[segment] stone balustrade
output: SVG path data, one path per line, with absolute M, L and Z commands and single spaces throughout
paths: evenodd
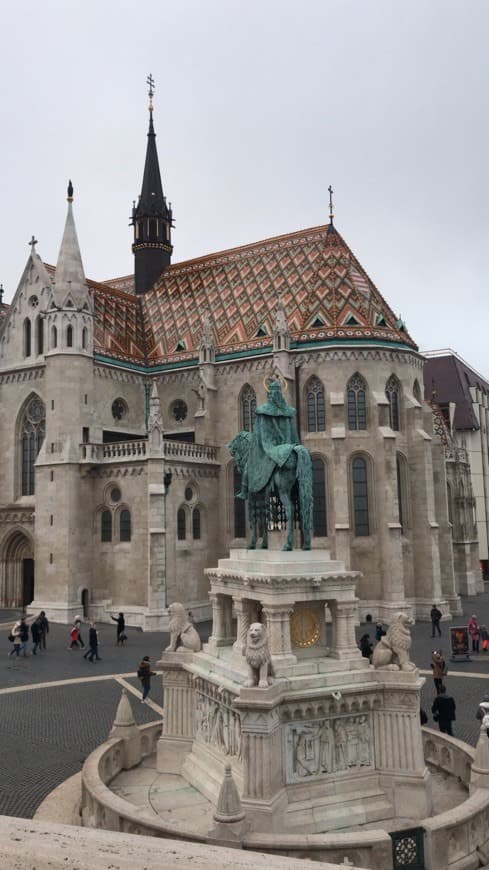
M 89 756 L 82 771 L 82 817 L 84 826 L 129 834 L 142 834 L 159 838 L 171 838 L 196 844 L 209 844 L 213 842 L 209 837 L 195 834 L 192 830 L 172 827 L 114 794 L 107 785 L 123 769 L 124 749 L 122 738 L 110 738 Z M 479 788 L 454 809 L 423 820 L 418 824 L 425 830 L 425 870 L 458 870 L 462 867 L 476 867 L 489 855 L 489 789 Z M 383 870 L 392 869 L 392 851 L 390 835 L 380 829 L 346 833 L 306 834 L 249 833 L 242 839 L 242 849 L 295 859 L 306 857 L 318 862 L 342 863 L 347 855 L 353 866 Z M 424 726 L 422 730 L 425 757 L 428 762 L 469 786 L 474 749 L 461 741 Z M 162 723 L 152 723 L 141 727 L 141 759 L 155 752 L 162 727 Z
M 80 444 L 80 462 L 92 464 L 109 462 L 132 461 L 144 458 L 148 455 L 148 443 L 146 438 L 135 440 L 105 443 L 101 444 L 89 443 Z M 174 441 L 163 441 L 163 458 L 195 463 L 218 464 L 218 448 L 214 446 Z

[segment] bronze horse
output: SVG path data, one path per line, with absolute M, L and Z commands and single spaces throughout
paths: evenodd
M 287 519 L 287 538 L 282 550 L 289 551 L 293 549 L 293 540 L 295 507 L 292 495 L 292 490 L 297 480 L 299 499 L 299 514 L 303 538 L 303 550 L 311 550 L 311 538 L 313 514 L 312 475 L 312 463 L 309 451 L 303 445 L 296 445 L 282 467 L 276 466 L 266 486 L 260 492 L 248 494 L 248 512 L 251 531 L 250 549 L 256 549 L 259 529 L 263 530 L 261 548 L 268 549 L 268 527 L 270 516 L 270 496 L 276 493 L 285 510 Z M 240 472 L 243 473 L 246 465 L 253 435 L 248 431 L 242 431 L 227 445 Z

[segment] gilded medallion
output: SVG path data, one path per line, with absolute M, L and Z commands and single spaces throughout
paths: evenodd
M 290 617 L 290 629 L 292 646 L 302 648 L 306 648 L 314 645 L 320 640 L 320 620 L 317 612 L 310 609 L 301 608 L 294 611 Z

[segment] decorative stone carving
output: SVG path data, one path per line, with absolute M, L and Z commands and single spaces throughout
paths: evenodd
M 305 722 L 288 723 L 286 731 L 286 769 L 287 783 L 299 782 L 312 778 L 320 778 L 328 774 L 354 770 L 372 765 L 372 738 L 369 718 L 366 714 L 361 716 L 331 718 Z
M 201 648 L 201 643 L 199 635 L 194 626 L 190 621 L 183 605 L 179 602 L 175 602 L 169 606 L 168 610 L 169 614 L 170 643 L 165 651 L 175 652 L 179 646 L 197 653 Z
M 396 614 L 385 635 L 380 640 L 374 649 L 372 660 L 373 666 L 378 669 L 411 671 L 416 669 L 416 665 L 410 661 L 409 654 L 412 642 L 410 628 L 414 623 L 413 618 L 401 612 Z
M 248 679 L 245 684 L 248 687 L 258 686 L 260 688 L 266 688 L 273 682 L 270 678 L 274 675 L 268 643 L 266 627 L 261 623 L 252 623 L 248 630 L 245 656 L 248 667 Z
M 242 753 L 242 740 L 240 715 L 225 703 L 214 699 L 199 691 L 196 694 L 196 728 L 195 739 L 214 747 L 228 756 L 233 757 L 240 762 Z

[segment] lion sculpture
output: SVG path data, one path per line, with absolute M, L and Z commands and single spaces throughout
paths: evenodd
M 245 652 L 245 656 L 248 667 L 248 679 L 245 684 L 246 687 L 253 687 L 266 688 L 271 684 L 274 673 L 268 643 L 266 627 L 261 623 L 252 623 L 248 630 Z
M 413 619 L 405 613 L 399 612 L 394 617 L 385 635 L 381 637 L 374 649 L 372 659 L 373 666 L 378 669 L 411 671 L 416 669 L 416 665 L 410 661 L 409 654 L 412 642 L 410 628 L 414 623 Z
M 176 602 L 171 604 L 168 609 L 169 615 L 170 643 L 165 651 L 176 651 L 179 647 L 196 652 L 201 650 L 201 640 L 194 626 L 190 620 L 184 607 L 181 603 Z

